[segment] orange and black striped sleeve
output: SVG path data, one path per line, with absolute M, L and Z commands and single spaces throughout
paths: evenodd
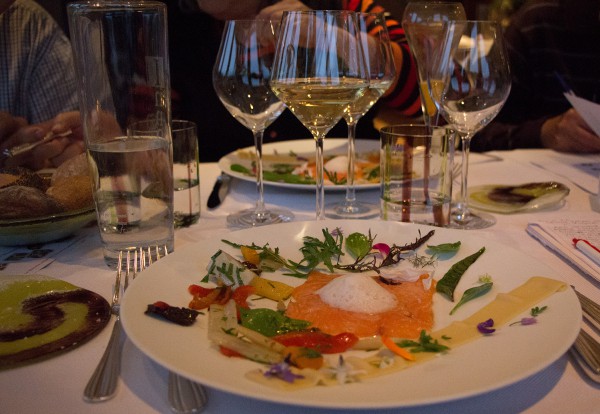
M 386 15 L 386 23 L 392 44 L 396 68 L 396 79 L 394 83 L 381 100 L 387 106 L 395 109 L 404 115 L 411 117 L 419 114 L 421 110 L 420 98 L 418 86 L 418 75 L 416 65 L 408 44 L 404 30 L 399 21 L 392 16 Z M 345 2 L 344 9 L 359 12 L 372 12 L 376 13 L 385 12 L 384 8 L 377 4 L 375 0 L 349 0 Z

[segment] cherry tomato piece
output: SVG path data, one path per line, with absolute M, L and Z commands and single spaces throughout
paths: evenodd
M 343 333 L 336 335 L 331 335 L 318 331 L 296 331 L 274 336 L 272 339 L 286 346 L 290 346 L 310 348 L 322 353 L 339 353 L 344 352 L 358 342 L 359 338 L 355 335 L 351 333 Z
M 256 289 L 252 286 L 248 285 L 238 286 L 232 293 L 232 298 L 238 306 L 245 309 L 249 309 L 249 306 L 247 302 L 247 298 L 254 293 Z

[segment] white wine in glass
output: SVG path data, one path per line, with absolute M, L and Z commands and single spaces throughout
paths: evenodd
M 458 20 L 466 20 L 466 14 L 462 3 L 458 2 L 434 1 L 420 1 L 416 2 L 409 2 L 405 7 L 402 20 L 402 26 L 405 31 L 410 48 L 416 61 L 419 79 L 422 111 L 425 125 L 429 127 L 438 125 L 438 112 L 430 94 L 427 75 L 435 53 L 439 49 L 443 34 L 443 22 Z
M 354 13 L 346 11 L 292 11 L 284 12 L 277 44 L 271 82 L 271 86 L 274 92 L 313 135 L 316 145 L 316 219 L 324 219 L 323 149 L 323 142 L 326 134 L 342 117 L 349 104 L 362 96 L 369 85 L 364 52 L 358 37 L 358 30 Z
M 489 227 L 496 222 L 491 214 L 473 213 L 468 207 L 468 162 L 470 143 L 474 134 L 486 126 L 499 113 L 509 94 L 511 87 L 511 80 L 507 54 L 505 48 L 500 24 L 492 21 L 449 21 L 444 24 L 444 35 L 439 53 L 431 66 L 429 78 L 441 82 L 430 88 L 433 99 L 441 114 L 452 127 L 460 134 L 462 147 L 462 161 L 460 198 L 452 214 L 450 227 L 465 229 L 479 229 Z
M 362 117 L 379 99 L 389 88 L 393 83 L 396 72 L 390 38 L 383 13 L 356 13 L 356 17 L 359 31 L 359 36 L 365 56 L 369 81 L 369 85 L 362 95 L 348 105 L 343 116 L 348 126 L 348 149 L 347 153 L 348 165 L 346 180 L 346 195 L 344 201 L 326 206 L 326 216 L 338 219 L 366 219 L 380 216 L 379 204 L 364 202 L 356 200 L 355 181 L 355 164 L 356 154 L 355 150 L 356 128 L 357 123 Z
M 258 199 L 254 208 L 229 215 L 227 219 L 229 225 L 233 227 L 251 227 L 289 221 L 294 217 L 290 211 L 281 209 L 266 209 L 264 202 L 262 157 L 263 132 L 281 113 L 285 107 L 272 91 L 269 84 L 274 55 L 276 24 L 266 20 L 232 20 L 226 22 L 218 55 L 213 70 L 213 85 L 220 100 L 235 119 L 253 132 L 255 146 L 256 172 Z

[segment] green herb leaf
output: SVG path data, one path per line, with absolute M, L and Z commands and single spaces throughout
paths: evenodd
M 450 312 L 451 316 L 456 310 L 458 308 L 467 302 L 483 295 L 489 292 L 493 286 L 493 282 L 489 282 L 466 290 L 458 303 L 454 307 Z
M 441 344 L 439 344 L 438 340 L 432 340 L 431 336 L 427 334 L 425 330 L 422 330 L 419 337 L 418 341 L 410 340 L 403 340 L 398 343 L 398 346 L 406 348 L 410 348 L 409 349 L 411 353 L 428 352 L 432 352 L 436 353 L 443 352 L 449 349 L 449 347 Z
M 461 242 L 459 240 L 458 242 L 452 243 L 447 243 L 436 245 L 427 245 L 427 248 L 433 252 L 431 253 L 448 253 L 457 252 L 461 246 Z
M 485 251 L 485 247 L 482 247 L 479 251 L 469 256 L 454 264 L 438 282 L 436 286 L 436 291 L 448 297 L 452 301 L 454 301 L 454 291 L 464 273 Z
M 367 180 L 373 180 L 380 177 L 380 166 L 378 166 L 374 168 L 367 174 Z
M 315 183 L 314 179 L 310 177 L 296 174 L 288 173 L 282 173 L 275 171 L 271 171 L 263 170 L 263 179 L 267 181 L 276 182 L 283 182 L 291 184 L 305 184 L 310 185 Z
M 532 317 L 536 317 L 547 309 L 547 306 L 542 306 L 544 307 L 535 307 L 531 309 L 530 313 Z
M 247 168 L 242 165 L 238 164 L 232 164 L 230 167 L 231 170 L 235 172 L 251 175 L 253 175 L 251 171 Z
M 324 169 L 325 176 L 335 185 L 342 185 L 346 184 L 347 180 L 345 176 L 341 179 L 339 179 L 336 172 L 331 173 L 326 169 Z
M 369 253 L 372 247 L 372 239 L 366 235 L 361 233 L 356 232 L 347 236 L 345 246 L 349 253 L 355 258 L 359 257 L 363 257 Z
M 266 308 L 247 309 L 239 308 L 242 326 L 246 327 L 269 337 L 289 332 L 303 330 L 307 328 L 312 323 L 307 321 L 297 319 L 293 319 L 286 316 L 281 312 Z

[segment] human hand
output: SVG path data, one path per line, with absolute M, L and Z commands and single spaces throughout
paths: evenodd
M 560 115 L 549 119 L 541 126 L 540 138 L 543 146 L 561 152 L 588 153 L 595 153 L 600 152 L 600 137 L 593 132 L 581 116 L 572 108 Z
M 25 119 L 20 117 L 15 117 L 8 113 L 0 110 L 0 144 L 4 150 L 3 143 L 14 133 L 20 128 L 28 124 Z
M 37 170 L 44 168 L 56 167 L 66 160 L 84 151 L 81 121 L 78 112 L 65 112 L 50 120 L 34 125 L 27 125 L 21 122 L 18 128 L 14 129 L 11 134 L 0 143 L 0 150 L 11 148 L 22 144 L 40 141 L 48 134 L 61 134 L 72 131 L 68 136 L 58 137 L 36 147 L 28 152 L 6 159 L 3 165 L 8 167 L 17 166 L 22 166 Z
M 283 15 L 283 11 L 299 11 L 312 10 L 304 4 L 298 0 L 282 0 L 274 4 L 266 7 L 259 11 L 258 16 L 257 14 L 256 19 L 268 20 L 275 21 L 280 21 Z

